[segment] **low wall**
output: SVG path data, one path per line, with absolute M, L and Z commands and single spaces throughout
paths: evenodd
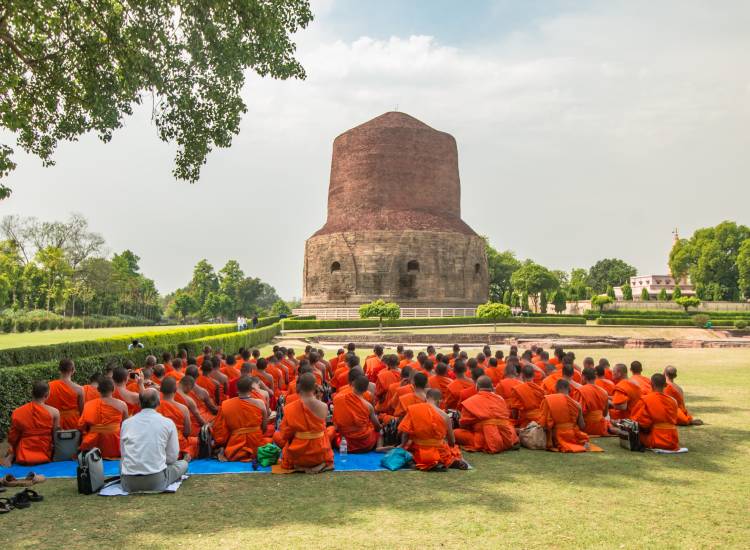
M 401 308 L 401 318 L 474 317 L 476 314 L 476 308 Z M 301 308 L 293 309 L 293 314 L 297 316 L 315 316 L 315 318 L 321 320 L 360 319 L 358 306 L 349 308 Z
M 682 311 L 683 307 L 673 301 L 659 301 L 655 300 L 643 301 L 639 300 L 627 301 L 623 300 L 604 306 L 605 311 L 632 310 L 654 311 L 655 310 L 669 310 Z M 690 308 L 690 313 L 731 311 L 742 312 L 750 312 L 750 302 L 703 301 L 697 308 Z M 594 310 L 590 300 L 575 301 L 567 302 L 565 314 L 582 315 L 588 310 Z

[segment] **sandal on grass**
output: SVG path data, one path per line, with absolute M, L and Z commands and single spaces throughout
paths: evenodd
M 18 492 L 15 496 L 11 498 L 10 502 L 13 507 L 18 509 L 22 509 L 29 508 L 31 504 L 31 502 L 28 496 L 25 492 Z
M 13 508 L 12 504 L 10 499 L 6 498 L 0 498 L 0 514 L 2 514 L 10 512 Z
M 22 491 L 26 496 L 30 502 L 39 502 L 43 501 L 44 497 L 35 491 L 27 488 Z
M 26 480 L 30 480 L 33 484 L 37 484 L 42 483 L 46 481 L 46 477 L 45 476 L 41 474 L 37 474 L 32 471 L 27 474 L 24 479 Z
M 32 479 L 18 479 L 11 474 L 6 474 L 3 478 L 3 482 L 6 487 L 25 487 L 30 486 L 34 483 Z

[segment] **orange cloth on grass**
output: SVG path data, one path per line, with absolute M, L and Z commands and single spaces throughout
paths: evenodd
M 72 387 L 62 380 L 54 380 L 49 383 L 49 396 L 46 401 L 46 404 L 57 409 L 60 414 L 60 428 L 64 430 L 77 429 L 80 413 L 78 407 L 78 394 Z
M 583 445 L 589 442 L 589 436 L 579 429 L 577 422 L 580 406 L 576 401 L 564 394 L 557 393 L 545 396 L 542 405 L 542 424 L 547 432 L 547 449 L 562 452 L 584 452 L 588 450 Z M 590 444 L 590 450 L 602 450 Z
M 120 459 L 120 430 L 123 417 L 122 411 L 105 402 L 101 397 L 85 403 L 77 428 L 81 431 L 81 438 L 80 451 L 89 450 L 96 447 L 100 449 L 103 459 Z
M 463 402 L 460 421 L 461 428 L 454 430 L 456 441 L 470 451 L 481 451 L 487 453 L 498 453 L 510 449 L 519 442 L 516 432 L 509 420 L 509 412 L 505 400 L 497 394 L 487 391 L 480 391 Z
M 407 413 L 398 428 L 400 432 L 407 433 L 411 442 L 407 450 L 412 453 L 417 468 L 421 470 L 429 470 L 440 464 L 449 467 L 457 460 L 461 459 L 461 452 L 457 446 L 449 446 L 446 441 L 447 429 L 444 419 L 434 406 L 428 403 L 419 403 L 409 406 Z
M 274 434 L 274 442 L 282 448 L 281 468 L 288 470 L 301 469 L 314 467 L 324 463 L 329 467 L 333 467 L 333 452 L 328 438 L 325 432 L 326 424 L 324 419 L 320 418 L 307 408 L 303 400 L 301 399 L 285 405 L 284 414 L 279 431 Z
M 11 417 L 11 424 L 8 436 L 8 441 L 14 453 L 16 463 L 28 465 L 35 465 L 50 462 L 52 458 L 53 448 L 52 430 L 54 422 L 51 414 L 44 405 L 30 402 L 14 410 Z
M 343 394 L 337 393 L 333 401 L 333 420 L 338 437 L 345 437 L 347 441 L 348 452 L 368 452 L 373 450 L 377 444 L 379 433 L 374 427 L 370 418 L 370 411 L 365 398 L 350 391 Z
M 680 450 L 678 431 L 676 426 L 679 410 L 677 403 L 673 398 L 660 392 L 651 392 L 641 398 L 632 412 L 631 419 L 639 424 L 639 432 L 641 443 L 648 448 L 652 448 L 668 450 Z
M 214 421 L 213 430 L 214 438 L 218 446 L 224 446 L 224 454 L 228 460 L 248 462 L 253 460 L 257 455 L 257 448 L 271 441 L 261 432 L 261 425 L 264 412 L 254 404 L 239 397 L 228 399 L 222 403 Z

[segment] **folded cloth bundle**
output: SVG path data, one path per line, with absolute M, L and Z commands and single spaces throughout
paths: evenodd
M 269 443 L 258 448 L 257 453 L 257 458 L 260 465 L 266 467 L 271 466 L 277 463 L 281 453 L 281 449 L 276 445 L 272 443 Z

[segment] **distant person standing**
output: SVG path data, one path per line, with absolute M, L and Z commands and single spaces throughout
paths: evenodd
M 252 319 L 252 328 L 255 329 L 257 328 L 258 324 L 258 318 L 257 313 L 254 313 Z
M 128 350 L 140 349 L 144 349 L 144 344 L 140 343 L 139 340 L 135 339 L 128 345 Z
M 242 330 L 243 328 L 243 317 L 240 315 L 238 315 L 237 320 L 237 330 L 238 332 Z

